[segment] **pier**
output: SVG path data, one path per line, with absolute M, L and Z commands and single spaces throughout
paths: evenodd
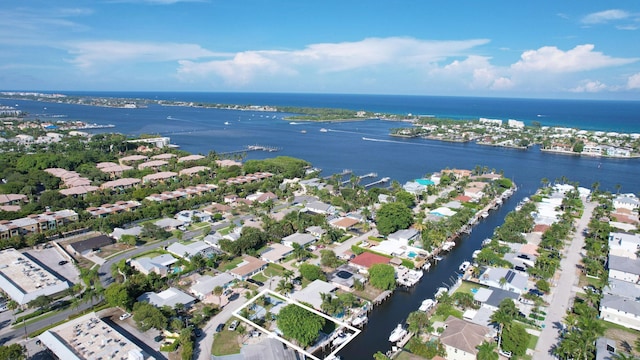
M 324 177 L 324 179 L 330 179 L 335 175 L 342 177 L 343 176 L 348 175 L 352 173 L 352 170 L 348 169 L 344 169 L 341 173 L 328 176 Z
M 390 181 L 390 179 L 389 177 L 385 177 L 377 181 L 364 185 L 365 188 L 371 187 L 375 185 L 382 184 L 386 183 Z
M 359 181 L 363 179 L 371 177 L 374 178 L 378 176 L 377 173 L 372 172 L 364 175 L 358 176 L 357 175 L 358 181 Z M 348 180 L 342 181 L 342 185 L 344 185 L 350 182 L 351 181 L 350 179 Z
M 256 145 L 258 144 L 254 145 L 246 145 L 243 149 L 225 152 L 221 152 L 217 154 L 221 156 L 222 156 L 238 154 L 254 151 L 276 152 L 280 150 L 280 148 L 262 145 Z

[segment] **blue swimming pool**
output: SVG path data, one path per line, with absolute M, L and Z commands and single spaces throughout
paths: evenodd
M 478 292 L 478 288 L 472 288 L 470 291 L 474 294 L 476 294 Z
M 412 251 L 411 251 L 406 255 L 410 258 L 415 258 L 417 255 L 418 254 Z

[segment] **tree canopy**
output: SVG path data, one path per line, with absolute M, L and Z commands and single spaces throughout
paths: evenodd
M 413 222 L 413 215 L 411 209 L 401 202 L 393 202 L 389 203 L 383 204 L 376 215 L 376 222 L 379 233 L 383 235 L 387 235 L 401 229 L 407 229 Z
M 396 285 L 395 272 L 393 266 L 386 264 L 374 264 L 369 270 L 369 281 L 373 287 L 383 290 L 391 290 L 395 289 Z
M 315 281 L 313 280 L 319 279 L 324 280 L 325 276 L 320 267 L 316 266 L 317 265 L 307 264 L 306 263 L 301 265 L 300 264 L 299 271 L 302 277 L 310 281 Z
M 314 342 L 323 326 L 325 325 L 326 319 L 303 308 L 293 303 L 282 308 L 279 313 L 277 319 L 277 326 L 283 333 L 286 338 L 295 339 L 302 347 L 306 347 Z

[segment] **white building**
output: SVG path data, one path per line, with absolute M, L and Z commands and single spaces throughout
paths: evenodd
M 197 241 L 192 243 L 187 244 L 183 244 L 178 242 L 172 244 L 168 246 L 166 250 L 171 253 L 175 255 L 188 261 L 193 257 L 197 255 L 200 255 L 205 258 L 212 256 L 215 252 L 214 248 L 210 245 L 202 241 Z
M 640 248 L 640 235 L 636 234 L 625 233 L 617 232 L 613 232 L 609 234 L 609 239 L 608 243 L 609 247 L 609 254 L 611 255 L 630 258 L 633 259 L 637 258 L 636 253 Z
M 69 283 L 60 279 L 53 274 L 44 269 L 26 255 L 12 248 L 0 251 L 0 288 L 10 297 L 20 305 L 25 305 L 39 296 L 47 296 L 55 294 L 69 288 Z
M 148 257 L 143 257 L 132 259 L 130 261 L 130 266 L 143 274 L 148 275 L 153 272 L 163 277 L 169 274 L 170 266 L 179 261 L 172 256 L 168 254 L 163 254 L 152 258 Z
M 189 295 L 174 287 L 170 287 L 170 288 L 161 292 L 157 293 L 151 292 L 147 292 L 138 297 L 137 300 L 139 302 L 146 302 L 159 308 L 166 306 L 173 308 L 178 304 L 181 304 L 188 308 L 192 306 L 196 299 Z
M 202 300 L 208 295 L 212 293 L 215 288 L 219 286 L 223 288 L 229 287 L 236 279 L 230 274 L 225 272 L 212 277 L 213 276 L 206 275 L 202 276 L 196 280 L 196 283 L 191 286 L 190 289 L 191 293 L 199 299 Z
M 139 347 L 99 318 L 94 312 L 71 320 L 44 332 L 38 338 L 58 359 L 73 360 L 105 359 L 118 360 L 151 360 L 156 359 L 147 354 Z

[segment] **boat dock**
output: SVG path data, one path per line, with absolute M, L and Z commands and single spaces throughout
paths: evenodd
M 377 305 L 381 303 L 388 298 L 388 297 L 392 295 L 392 291 L 386 290 L 374 299 L 373 302 L 374 305 Z
M 340 176 L 340 177 L 348 175 L 352 173 L 352 170 L 350 169 L 344 169 L 341 173 L 335 174 L 328 176 L 327 176 L 323 178 L 327 180 L 330 179 L 335 175 Z
M 262 145 L 256 145 L 246 145 L 243 149 L 225 152 L 218 153 L 218 155 L 222 156 L 238 154 L 254 151 L 276 152 L 281 150 L 280 148 Z
M 371 177 L 374 178 L 378 176 L 377 173 L 373 172 L 363 175 L 359 176 L 357 176 L 358 180 L 359 181 L 363 179 Z M 342 181 L 342 185 L 344 185 L 350 182 L 351 180 L 352 179 L 347 179 L 349 180 Z
M 382 184 L 386 183 L 390 181 L 390 178 L 388 177 L 383 177 L 383 178 L 377 181 L 364 185 L 365 188 L 367 188 L 375 185 Z

